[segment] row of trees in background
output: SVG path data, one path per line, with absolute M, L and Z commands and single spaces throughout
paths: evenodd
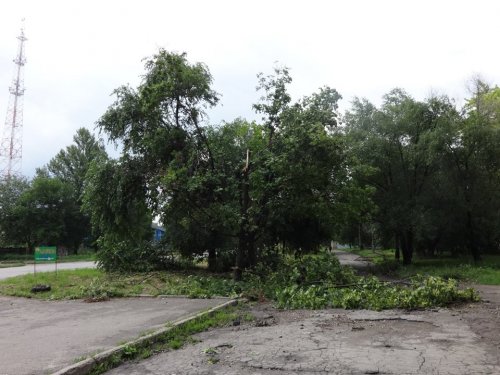
M 371 228 L 375 226 L 381 243 L 385 246 L 395 247 L 398 255 L 401 249 L 404 263 L 410 264 L 414 250 L 424 255 L 434 256 L 438 251 L 450 251 L 456 253 L 469 253 L 478 261 L 481 253 L 498 251 L 500 242 L 500 143 L 500 89 L 489 87 L 479 80 L 475 80 L 473 94 L 463 109 L 458 109 L 448 97 L 434 97 L 422 102 L 416 101 L 403 91 L 394 90 L 385 96 L 383 104 L 378 108 L 364 100 L 355 100 L 352 108 L 345 116 L 345 133 L 349 150 L 355 161 L 351 165 L 353 176 L 361 186 L 370 186 L 373 190 L 372 200 L 376 208 L 350 225 L 350 236 L 363 223 L 371 223 Z
M 123 146 L 120 158 L 108 159 L 102 145 L 85 129 L 79 129 L 72 145 L 63 150 L 29 182 L 17 179 L 1 185 L 0 198 L 1 231 L 4 243 L 17 244 L 57 243 L 75 249 L 84 241 L 96 240 L 101 264 L 108 269 L 132 269 L 168 266 L 179 254 L 188 258 L 208 253 L 209 267 L 214 270 L 234 267 L 236 279 L 241 276 L 241 271 L 262 261 L 270 262 L 277 253 L 291 252 L 297 254 L 314 251 L 332 239 L 364 245 L 368 233 L 373 244 L 395 247 L 397 257 L 401 251 L 403 263 L 410 263 L 414 252 L 432 256 L 440 251 L 469 252 L 477 261 L 482 253 L 500 251 L 500 88 L 491 88 L 477 79 L 472 97 L 462 110 L 444 95 L 419 102 L 400 89 L 387 94 L 379 108 L 365 100 L 355 100 L 350 110 L 342 117 L 338 111 L 339 93 L 328 86 L 294 103 L 287 89 L 291 79 L 287 68 L 277 68 L 272 76 L 259 75 L 258 88 L 263 97 L 253 108 L 263 117 L 259 123 L 240 119 L 214 126 L 205 124 L 205 111 L 218 103 L 219 95 L 211 88 L 212 78 L 206 65 L 189 63 L 185 55 L 161 51 L 146 62 L 144 79 L 136 89 L 125 86 L 115 89 L 116 101 L 97 122 L 97 126 L 111 141 Z M 151 221 L 159 219 L 167 231 L 162 243 L 151 242 Z

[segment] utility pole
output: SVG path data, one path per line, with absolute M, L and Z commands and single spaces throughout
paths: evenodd
M 24 34 L 24 27 L 22 27 L 20 34 L 17 38 L 19 42 L 18 52 L 16 57 L 13 61 L 15 64 L 15 70 L 13 82 L 9 89 L 10 95 L 5 124 L 3 130 L 0 146 L 0 177 L 4 180 L 9 180 L 12 176 L 21 176 L 22 150 L 23 105 L 24 86 L 23 73 L 23 68 L 26 62 L 24 47 L 24 43 L 27 39 Z

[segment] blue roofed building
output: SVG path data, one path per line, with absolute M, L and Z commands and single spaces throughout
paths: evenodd
M 165 228 L 160 225 L 160 224 L 152 222 L 151 226 L 154 232 L 153 235 L 153 240 L 156 241 L 160 241 L 163 237 L 165 234 Z

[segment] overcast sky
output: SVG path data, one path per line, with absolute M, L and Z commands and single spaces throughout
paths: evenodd
M 335 88 L 343 95 L 342 108 L 348 108 L 353 96 L 365 97 L 378 104 L 382 95 L 395 87 L 402 87 L 419 100 L 433 93 L 444 93 L 460 101 L 466 95 L 466 82 L 473 74 L 480 74 L 492 84 L 500 84 L 500 1 L 439 1 L 351 1 L 255 1 L 167 1 L 49 1 L 16 1 L 3 1 L 0 16 L 0 118 L 5 118 L 13 72 L 21 19 L 25 17 L 26 49 L 23 154 L 23 175 L 32 176 L 36 167 L 44 165 L 61 149 L 70 144 L 76 129 L 83 126 L 93 130 L 95 122 L 112 102 L 111 91 L 123 84 L 137 85 L 143 72 L 143 58 L 152 55 L 160 48 L 187 53 L 189 61 L 206 63 L 214 78 L 214 87 L 222 96 L 221 104 L 209 113 L 211 122 L 229 121 L 239 116 L 258 120 L 250 108 L 258 96 L 255 92 L 257 72 L 270 73 L 275 62 L 288 66 L 294 79 L 291 89 L 294 99 L 310 94 L 325 84 Z

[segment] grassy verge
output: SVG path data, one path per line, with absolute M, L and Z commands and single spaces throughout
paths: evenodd
M 236 322 L 253 320 L 253 317 L 246 312 L 241 306 L 227 307 L 221 310 L 194 319 L 180 325 L 175 326 L 163 334 L 157 337 L 153 340 L 146 340 L 140 344 L 133 344 L 125 346 L 121 352 L 112 356 L 95 366 L 90 373 L 92 375 L 98 375 L 106 372 L 128 361 L 144 359 L 158 353 L 170 350 L 177 350 L 188 344 L 197 342 L 193 335 L 210 329 L 232 325 Z
M 484 256 L 483 260 L 476 264 L 469 259 L 462 258 L 418 259 L 415 260 L 412 265 L 406 266 L 397 265 L 394 269 L 395 274 L 402 278 L 407 278 L 417 274 L 438 276 L 441 277 L 473 282 L 481 284 L 494 285 L 500 285 L 500 256 Z
M 467 281 L 480 284 L 493 285 L 500 285 L 500 255 L 485 255 L 480 263 L 474 263 L 470 257 L 458 257 L 445 256 L 427 259 L 415 257 L 412 264 L 408 266 L 404 266 L 400 263 L 396 262 L 394 258 L 394 249 L 377 249 L 374 251 L 370 249 L 349 249 L 348 251 L 356 254 L 371 261 L 376 265 L 375 274 L 390 276 L 404 279 L 413 277 L 417 275 L 432 276 L 441 277 L 447 279 L 452 278 L 461 281 Z
M 14 261 L 0 261 L 0 268 L 18 267 L 26 265 L 25 264 L 24 262 Z
M 96 259 L 95 253 L 84 253 L 82 254 L 73 254 L 60 257 L 59 256 L 58 262 L 63 263 L 67 262 L 88 261 L 95 261 Z
M 53 300 L 86 298 L 92 300 L 103 300 L 113 297 L 123 297 L 141 294 L 158 295 L 185 295 L 195 298 L 208 298 L 215 295 L 228 296 L 236 296 L 235 285 L 228 277 L 217 275 L 210 275 L 202 271 L 192 274 L 181 272 L 155 272 L 144 274 L 109 274 L 97 269 L 78 269 L 76 270 L 64 270 L 56 272 L 45 272 L 14 277 L 0 281 L 0 294 L 4 295 Z M 52 290 L 35 294 L 31 292 L 31 288 L 38 284 L 50 285 Z

